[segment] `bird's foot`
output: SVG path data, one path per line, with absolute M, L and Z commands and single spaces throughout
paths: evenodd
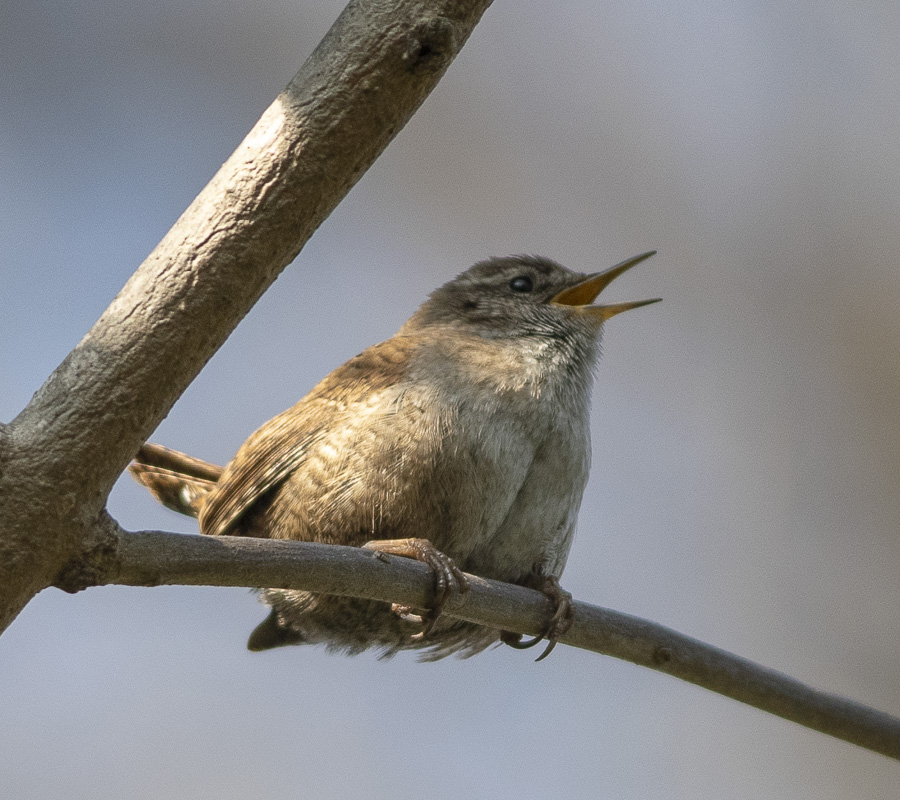
M 501 632 L 501 641 L 510 646 L 517 649 L 527 649 L 536 645 L 546 639 L 548 644 L 545 650 L 535 661 L 540 661 L 546 658 L 556 645 L 558 638 L 566 633 L 574 622 L 574 608 L 571 594 L 562 588 L 558 578 L 554 576 L 535 576 L 524 584 L 540 591 L 555 604 L 555 611 L 546 631 L 541 635 L 528 640 L 522 641 L 522 634 L 505 631 Z
M 458 597 L 460 605 L 464 601 L 469 589 L 469 583 L 464 573 L 459 569 L 451 558 L 439 550 L 428 539 L 414 538 L 390 540 L 373 540 L 363 544 L 363 548 L 377 553 L 402 556 L 423 562 L 432 568 L 435 579 L 435 601 L 433 607 L 424 614 L 415 613 L 412 607 L 396 603 L 392 605 L 392 610 L 405 620 L 423 622 L 424 630 L 415 636 L 423 639 L 432 629 L 447 602 L 454 596 Z

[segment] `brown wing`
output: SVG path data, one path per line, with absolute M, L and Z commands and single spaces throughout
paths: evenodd
M 201 532 L 210 535 L 239 534 L 238 523 L 257 501 L 284 481 L 305 459 L 310 447 L 332 428 L 336 420 L 345 416 L 347 408 L 364 401 L 371 393 L 394 385 L 402 380 L 416 345 L 414 337 L 395 337 L 391 340 L 371 347 L 333 371 L 296 405 L 267 422 L 249 437 L 225 469 L 214 490 L 204 503 L 199 516 Z

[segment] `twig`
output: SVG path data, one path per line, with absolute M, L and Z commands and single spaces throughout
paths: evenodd
M 148 586 L 167 584 L 289 588 L 393 602 L 422 607 L 431 601 L 432 575 L 427 566 L 404 558 L 384 558 L 358 548 L 320 544 L 233 537 L 207 537 L 152 531 L 133 533 L 112 530 L 117 544 L 99 553 L 94 569 L 97 584 Z M 576 601 L 574 625 L 560 642 L 622 659 L 677 677 L 805 726 L 900 760 L 900 719 L 852 701 L 810 687 L 790 677 L 647 620 Z M 470 575 L 471 589 L 464 605 L 444 608 L 447 615 L 495 628 L 534 636 L 544 630 L 554 608 L 541 592 Z

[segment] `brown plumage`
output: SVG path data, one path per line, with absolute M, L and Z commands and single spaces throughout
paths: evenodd
M 204 535 L 239 535 L 357 545 L 373 540 L 426 539 L 467 572 L 537 587 L 560 576 L 571 541 L 590 460 L 588 420 L 590 386 L 603 320 L 644 302 L 602 307 L 587 305 L 608 282 L 649 253 L 596 276 L 580 275 L 542 258 L 518 257 L 481 262 L 436 291 L 392 339 L 369 348 L 331 373 L 303 399 L 252 434 L 225 469 L 152 444 L 144 445 L 129 470 L 169 508 L 198 517 Z M 424 658 L 476 654 L 499 638 L 501 632 L 440 617 L 424 639 L 416 617 L 394 613 L 388 604 L 268 588 L 261 593 L 273 612 L 251 635 L 250 649 L 264 649 L 285 644 L 320 643 L 351 654 L 375 646 L 388 656 L 402 649 L 425 649 Z

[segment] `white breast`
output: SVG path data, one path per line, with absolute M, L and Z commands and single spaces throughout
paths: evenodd
M 589 409 L 591 374 L 589 365 L 578 371 L 559 349 L 539 340 L 524 343 L 520 340 L 506 348 L 495 347 L 490 350 L 491 364 L 484 363 L 484 349 L 456 361 L 455 375 L 447 375 L 440 390 L 444 397 L 453 397 L 457 414 L 446 442 L 448 458 L 467 459 L 461 506 L 475 497 L 484 498 L 482 509 L 468 508 L 463 516 L 472 534 L 461 556 L 467 570 L 488 577 L 518 581 L 531 572 L 560 576 L 572 542 L 577 516 L 590 467 Z

